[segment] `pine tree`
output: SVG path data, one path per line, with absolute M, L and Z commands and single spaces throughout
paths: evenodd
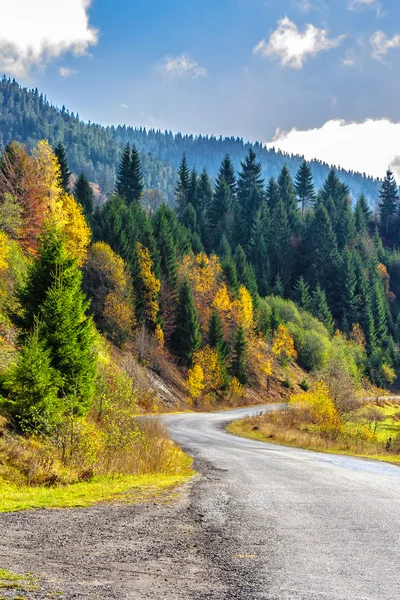
M 293 267 L 293 250 L 291 240 L 291 231 L 286 210 L 282 201 L 280 200 L 273 213 L 271 222 L 269 252 L 271 271 L 272 275 L 280 278 L 284 292 L 289 288 Z
M 130 193 L 129 198 L 126 198 L 128 204 L 139 201 L 143 193 L 144 188 L 140 156 L 134 144 L 132 147 L 129 170 L 130 186 Z
M 207 172 L 205 168 L 204 168 L 199 178 L 197 186 L 196 198 L 196 202 L 195 204 L 198 215 L 200 214 L 205 215 L 212 201 L 213 192 L 211 182 Z
M 298 233 L 300 226 L 298 204 L 291 176 L 285 164 L 278 178 L 278 183 L 280 198 L 284 205 L 292 232 Z
M 191 175 L 189 169 L 186 154 L 183 155 L 178 173 L 178 183 L 175 192 L 175 203 L 177 212 L 179 217 L 182 215 L 185 208 L 188 202 L 188 197 L 190 186 Z
M 69 188 L 70 182 L 71 172 L 69 168 L 68 162 L 64 146 L 60 141 L 53 152 L 57 158 L 60 166 L 61 176 L 61 183 L 63 188 L 66 193 L 70 192 Z
M 369 224 L 371 215 L 365 195 L 362 193 L 359 198 L 356 204 L 355 210 L 355 214 L 356 228 L 359 235 L 364 235 L 368 233 Z
M 348 186 L 342 183 L 337 176 L 335 169 L 332 168 L 330 171 L 321 191 L 321 197 L 322 201 L 326 204 L 329 198 L 331 198 L 336 208 L 340 210 L 340 208 L 344 206 L 350 192 Z
M 271 213 L 272 213 L 279 203 L 280 197 L 279 187 L 277 183 L 274 178 L 275 177 L 270 177 L 267 184 L 266 192 L 266 196 L 269 209 Z
M 88 180 L 84 174 L 81 174 L 78 178 L 75 185 L 74 192 L 75 197 L 82 207 L 84 212 L 85 216 L 89 217 L 92 215 L 94 208 L 94 196 L 92 188 Z
M 316 197 L 314 184 L 313 183 L 312 172 L 310 167 L 306 161 L 304 160 L 299 169 L 297 173 L 295 181 L 295 185 L 296 191 L 301 203 L 302 216 L 304 216 L 305 209 L 313 205 Z
M 189 281 L 185 278 L 180 287 L 178 301 L 176 311 L 176 325 L 172 337 L 172 347 L 175 353 L 183 363 L 190 364 L 193 353 L 200 347 L 201 343 L 200 325 L 197 310 L 194 301 L 192 289 Z
M 116 192 L 120 197 L 125 199 L 128 204 L 131 199 L 131 155 L 129 142 L 125 147 L 120 162 L 118 170 L 116 185 Z
M 230 158 L 228 153 L 223 160 L 220 167 L 218 175 L 216 181 L 216 187 L 218 187 L 223 180 L 229 187 L 231 192 L 231 196 L 234 201 L 236 197 L 237 186 L 235 172 Z
M 324 323 L 327 328 L 329 333 L 333 336 L 334 330 L 334 321 L 330 310 L 327 301 L 325 293 L 318 284 L 317 287 L 313 294 L 312 299 L 312 312 L 317 319 Z
M 248 378 L 246 366 L 247 342 L 245 332 L 243 328 L 239 326 L 235 339 L 233 350 L 233 355 L 231 367 L 231 372 L 233 376 L 237 378 L 242 385 L 246 385 L 248 381 Z
M 295 298 L 298 304 L 306 311 L 310 311 L 312 307 L 310 288 L 308 284 L 301 275 L 297 282 L 294 289 Z
M 251 147 L 245 159 L 241 164 L 242 169 L 239 174 L 238 185 L 238 202 L 243 220 L 246 225 L 243 232 L 244 236 L 242 243 L 246 246 L 248 242 L 251 227 L 255 215 L 264 197 L 263 180 L 261 177 L 261 164 L 256 161 L 256 155 Z
M 398 188 L 392 171 L 388 169 L 379 192 L 380 203 L 379 204 L 381 233 L 388 238 L 391 236 L 394 216 L 397 212 L 399 199 L 398 194 Z
M 216 250 L 223 234 L 229 234 L 233 221 L 233 216 L 231 211 L 232 207 L 232 198 L 230 188 L 223 178 L 215 190 L 207 216 L 207 220 L 208 238 L 211 250 Z

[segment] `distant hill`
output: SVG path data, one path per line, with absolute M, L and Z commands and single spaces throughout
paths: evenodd
M 170 131 L 163 132 L 150 129 L 121 126 L 104 127 L 98 124 L 84 122 L 75 114 L 64 107 L 58 108 L 49 103 L 46 97 L 37 90 L 22 88 L 16 81 L 3 77 L 0 83 L 0 151 L 13 139 L 32 147 L 40 139 L 46 138 L 54 146 L 60 141 L 65 145 L 71 169 L 76 174 L 84 172 L 91 181 L 98 184 L 105 195 L 114 189 L 116 172 L 123 147 L 127 142 L 134 143 L 142 155 L 143 172 L 146 188 L 161 188 L 172 204 L 177 171 L 183 152 L 186 152 L 189 164 L 195 166 L 199 172 L 204 166 L 212 177 L 216 176 L 222 158 L 228 153 L 236 169 L 240 169 L 240 164 L 251 145 L 238 138 L 229 138 L 175 134 Z M 294 176 L 303 157 L 286 154 L 275 150 L 268 150 L 258 143 L 252 144 L 262 165 L 264 178 L 277 177 L 285 163 Z M 380 181 L 362 174 L 338 169 L 338 174 L 342 181 L 348 185 L 355 198 L 364 192 L 373 207 L 376 203 Z M 321 161 L 314 160 L 310 162 L 317 189 L 322 186 L 330 167 Z

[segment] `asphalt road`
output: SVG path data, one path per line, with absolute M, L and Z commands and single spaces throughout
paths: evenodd
M 274 445 L 231 436 L 222 427 L 228 421 L 253 413 L 256 409 L 244 409 L 227 413 L 168 416 L 166 421 L 173 439 L 197 459 L 204 476 L 192 500 L 202 523 L 204 546 L 203 552 L 208 552 L 226 589 L 224 598 L 253 599 L 362 600 L 400 600 L 400 468 L 380 462 L 318 453 Z
M 40 577 L 40 590 L 20 593 L 27 600 L 42 600 L 56 597 L 62 600 L 339 600 L 400 600 L 400 468 L 382 463 L 315 453 L 232 437 L 222 427 L 228 421 L 261 411 L 253 408 L 224 413 L 171 415 L 164 418 L 173 438 L 195 457 L 199 476 L 170 500 L 137 505 L 100 505 L 82 509 L 25 511 L 0 515 L 0 567 L 22 573 L 31 572 Z M 15 600 L 16 591 L 0 589 L 0 597 Z

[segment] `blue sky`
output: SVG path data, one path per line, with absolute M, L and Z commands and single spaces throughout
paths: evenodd
M 54 104 L 67 106 L 86 120 L 108 124 L 124 123 L 191 133 L 234 135 L 249 139 L 275 143 L 288 150 L 298 151 L 299 144 L 314 156 L 325 158 L 321 136 L 332 135 L 328 147 L 339 145 L 344 125 L 356 121 L 368 140 L 365 119 L 371 119 L 370 125 L 400 120 L 399 86 L 400 46 L 400 2 L 396 0 L 197 0 L 68 0 L 35 0 L 35 10 L 29 13 L 31 0 L 3 0 L 5 15 L 0 24 L 0 64 L 3 71 L 14 76 L 24 85 L 39 87 Z M 387 162 L 396 161 L 396 138 L 400 139 L 398 130 L 390 127 L 390 135 L 380 125 L 377 140 L 389 135 L 391 147 Z M 323 127 L 332 120 L 337 123 L 335 133 Z M 26 15 L 26 31 L 20 27 L 21 15 Z M 340 162 L 339 149 L 335 149 L 335 162 Z M 346 130 L 349 139 L 360 134 Z M 68 13 L 62 13 L 64 4 L 68 4 Z M 307 137 L 295 136 L 302 131 Z

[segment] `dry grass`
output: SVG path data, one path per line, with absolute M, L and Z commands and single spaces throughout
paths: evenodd
M 294 447 L 298 447 L 321 452 L 344 454 L 378 459 L 400 464 L 400 451 L 394 443 L 390 451 L 386 451 L 386 440 L 372 434 L 371 428 L 364 422 L 348 422 L 339 436 L 335 439 L 322 435 L 313 424 L 305 423 L 294 410 L 280 412 L 266 414 L 259 417 L 251 417 L 240 421 L 236 421 L 229 425 L 228 431 L 233 434 L 258 440 Z

